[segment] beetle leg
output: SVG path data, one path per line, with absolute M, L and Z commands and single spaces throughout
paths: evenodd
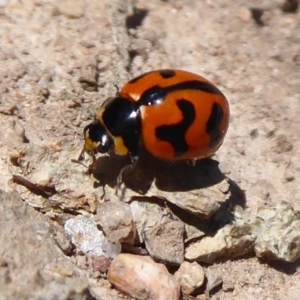
M 135 157 L 131 157 L 131 161 L 132 163 L 128 165 L 125 165 L 120 171 L 117 178 L 116 186 L 115 191 L 115 195 L 118 195 L 118 191 L 119 191 L 123 182 L 123 175 L 125 172 L 129 172 L 133 170 L 136 166 L 138 161 L 138 156 L 133 156 Z
M 84 153 L 86 152 L 84 146 L 82 150 L 83 151 L 81 151 L 79 156 L 77 160 L 80 161 L 82 161 L 84 158 Z

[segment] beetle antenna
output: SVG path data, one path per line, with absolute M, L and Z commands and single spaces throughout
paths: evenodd
M 84 163 L 77 159 L 78 160 L 74 159 L 71 159 L 72 164 L 73 163 L 76 163 L 83 166 L 84 167 L 88 169 L 90 168 L 84 164 Z
M 113 82 L 113 86 L 115 87 L 116 91 L 116 95 L 120 94 L 119 93 L 119 89 L 120 91 L 119 87 L 116 82 Z

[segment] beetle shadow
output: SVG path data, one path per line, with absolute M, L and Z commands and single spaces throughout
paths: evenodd
M 234 216 L 232 212 L 233 207 L 240 206 L 245 208 L 246 204 L 246 195 L 236 182 L 224 175 L 218 167 L 219 162 L 212 159 L 204 159 L 197 161 L 195 165 L 185 162 L 187 161 L 172 163 L 163 161 L 155 158 L 146 152 L 142 152 L 139 160 L 136 166 L 130 171 L 124 174 L 122 179 L 125 184 L 126 188 L 130 189 L 139 194 L 132 198 L 138 200 L 153 202 L 155 197 L 147 197 L 147 193 L 155 180 L 155 185 L 159 190 L 167 192 L 181 192 L 207 188 L 215 185 L 226 179 L 229 185 L 228 198 L 221 204 L 219 208 L 210 219 L 199 222 L 199 217 L 193 215 L 174 204 L 168 203 L 169 209 L 180 219 L 184 222 L 200 229 L 209 235 L 213 235 L 221 228 L 234 220 Z M 129 157 L 125 157 L 114 155 L 109 156 L 104 156 L 97 159 L 93 174 L 95 178 L 99 181 L 101 186 L 109 185 L 110 187 L 115 188 L 117 178 L 123 167 L 131 163 Z M 162 199 L 157 198 L 159 202 Z M 165 205 L 163 201 L 161 205 Z
M 218 162 L 212 159 L 204 159 L 197 161 L 193 164 L 186 161 L 174 162 L 168 162 L 155 158 L 146 151 L 142 151 L 137 165 L 131 170 L 122 174 L 122 180 L 127 188 L 143 195 L 149 190 L 154 180 L 157 188 L 162 191 L 169 192 L 179 192 L 188 191 L 196 189 L 206 188 L 217 184 L 226 178 L 218 167 Z M 130 164 L 129 157 L 118 156 L 114 155 L 99 157 L 93 168 L 93 176 L 99 181 L 101 186 L 108 185 L 113 188 L 115 187 L 117 178 L 120 172 L 125 166 Z

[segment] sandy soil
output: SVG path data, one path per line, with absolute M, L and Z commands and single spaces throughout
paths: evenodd
M 2 127 L 0 135 L 1 171 L 0 185 L 3 190 L 11 191 L 9 163 L 9 156 L 14 155 L 16 147 L 25 140 L 37 145 L 47 147 L 61 158 L 53 164 L 64 164 L 72 158 L 77 158 L 82 146 L 82 129 L 92 118 L 97 108 L 105 98 L 114 94 L 114 82 L 121 86 L 129 79 L 143 72 L 160 68 L 181 68 L 201 74 L 216 83 L 228 98 L 231 106 L 231 122 L 227 137 L 216 158 L 220 163 L 221 169 L 246 192 L 248 210 L 255 214 L 258 208 L 286 201 L 296 209 L 300 210 L 300 184 L 297 175 L 300 170 L 300 141 L 298 136 L 300 125 L 300 14 L 281 11 L 282 1 L 255 0 L 251 2 L 243 0 L 235 2 L 230 0 L 206 1 L 183 0 L 179 1 L 140 0 L 134 1 L 95 1 L 66 0 L 60 1 L 32 0 L 0 1 L 0 116 Z M 224 284 L 230 288 L 219 290 L 211 299 L 298 299 L 300 292 L 300 278 L 297 263 L 287 265 L 260 262 L 255 258 L 221 262 L 208 267 L 210 271 L 222 274 Z M 75 165 L 71 172 L 81 171 L 82 167 Z M 253 18 L 261 13 L 260 18 Z

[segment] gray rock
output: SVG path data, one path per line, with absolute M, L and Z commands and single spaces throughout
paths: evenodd
M 101 231 L 97 227 L 91 217 L 79 215 L 77 217 L 70 219 L 66 222 L 64 227 L 65 231 L 72 241 L 72 242 L 76 247 L 77 250 L 89 256 L 105 256 L 113 258 L 114 257 L 121 252 L 121 245 L 118 243 L 113 243 L 109 242 Z
M 276 206 L 267 208 L 265 207 L 259 209 L 257 215 L 252 216 L 238 207 L 234 213 L 235 219 L 232 223 L 223 227 L 213 237 L 207 236 L 203 237 L 202 239 L 190 244 L 186 247 L 185 258 L 189 260 L 194 260 L 208 263 L 212 263 L 217 259 L 222 257 L 235 258 L 255 252 L 256 256 L 262 258 L 280 260 L 288 262 L 292 262 L 296 260 L 300 257 L 300 212 L 293 209 L 289 204 L 282 202 Z
M 183 238 L 185 230 L 184 229 L 184 224 L 164 208 L 154 203 L 150 203 L 134 201 L 130 204 L 135 221 L 137 225 L 138 234 L 141 241 L 145 242 L 145 246 L 151 257 L 157 260 L 170 264 L 175 264 L 177 265 L 182 263 L 184 259 L 184 243 Z
M 0 190 L 0 223 L 1 227 L 0 244 L 0 255 L 1 259 L 0 266 L 0 275 L 1 279 L 0 290 L 1 299 L 42 299 L 56 299 L 61 300 L 73 298 L 80 299 L 89 299 L 90 295 L 87 279 L 82 275 L 79 281 L 79 271 L 57 246 L 52 237 L 52 231 L 50 226 L 46 217 L 27 205 L 22 201 L 17 193 L 6 193 Z
M 261 258 L 282 260 L 288 262 L 293 262 L 300 258 L 300 211 L 294 211 L 292 206 L 285 202 L 283 202 L 274 207 L 260 209 L 257 214 L 256 221 L 254 225 L 254 230 L 257 236 L 254 249 L 257 256 Z
M 133 244 L 136 234 L 136 230 L 135 225 L 131 211 L 129 205 L 125 203 L 120 201 L 114 202 L 108 202 L 101 204 L 97 211 L 97 213 L 94 220 L 97 225 L 100 225 L 107 239 L 111 242 L 125 242 L 129 244 Z
M 185 258 L 189 260 L 194 260 L 209 263 L 213 263 L 217 258 L 224 257 L 235 258 L 253 252 L 254 244 L 256 236 L 252 231 L 251 219 L 242 211 L 236 211 L 235 215 L 236 219 L 232 224 L 227 225 L 222 228 L 212 237 L 208 236 L 204 237 L 200 240 L 190 244 L 186 247 Z
M 168 264 L 179 264 L 183 262 L 184 258 L 184 245 L 183 241 L 184 229 L 184 224 L 168 215 L 164 215 L 155 225 L 154 227 L 145 228 L 144 233 L 145 246 L 149 253 L 155 260 L 164 262 Z
M 205 273 L 203 268 L 197 263 L 195 262 L 192 263 L 188 262 L 183 262 L 180 267 L 174 275 L 174 276 L 179 283 L 181 287 L 182 292 L 189 295 L 196 291 L 199 288 L 204 284 L 205 277 Z

